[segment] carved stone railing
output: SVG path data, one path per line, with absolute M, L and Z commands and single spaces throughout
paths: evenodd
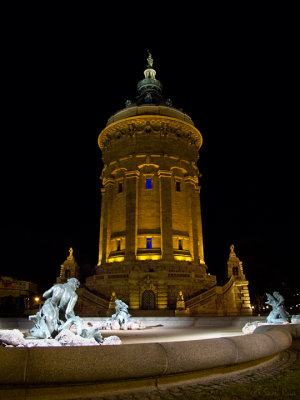
M 233 277 L 233 275 L 228 282 L 223 286 L 215 286 L 208 290 L 186 301 L 186 307 L 191 308 L 201 304 L 202 303 L 206 302 L 208 298 L 213 296 L 217 294 L 217 290 L 218 290 L 218 294 L 224 295 L 231 288 L 235 281 Z M 221 293 L 220 291 L 221 288 Z
M 194 297 L 193 298 L 186 301 L 186 307 L 189 308 L 193 307 L 200 304 L 204 302 L 210 297 L 214 296 L 216 293 L 216 286 L 214 286 L 214 287 Z
M 94 303 L 103 308 L 108 309 L 109 303 L 110 302 L 106 299 L 95 294 L 94 294 L 85 288 L 81 288 L 77 290 L 78 295 L 82 298 Z

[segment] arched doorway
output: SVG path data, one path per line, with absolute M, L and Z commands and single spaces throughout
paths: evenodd
M 142 309 L 145 310 L 154 310 L 155 308 L 155 293 L 151 290 L 146 290 L 143 292 L 142 299 Z

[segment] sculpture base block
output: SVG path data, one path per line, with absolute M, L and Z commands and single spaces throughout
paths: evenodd
M 175 310 L 175 316 L 178 316 L 176 317 L 181 316 L 188 317 L 190 315 L 189 310 Z

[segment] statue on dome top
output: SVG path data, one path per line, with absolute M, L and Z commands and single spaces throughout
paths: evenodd
M 148 51 L 148 56 L 147 61 L 148 63 L 147 68 L 153 68 L 153 59 L 151 54 L 149 50 Z

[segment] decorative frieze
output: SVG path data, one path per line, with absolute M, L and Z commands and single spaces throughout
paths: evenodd
M 101 133 L 99 137 L 99 146 L 102 150 L 112 145 L 116 141 L 122 138 L 133 138 L 136 136 L 141 134 L 156 135 L 165 137 L 171 135 L 176 136 L 174 137 L 184 139 L 189 145 L 194 146 L 198 149 L 202 146 L 202 137 L 199 131 L 192 125 L 184 121 L 164 116 L 148 115 L 150 116 L 137 116 L 121 120 L 108 125 Z

